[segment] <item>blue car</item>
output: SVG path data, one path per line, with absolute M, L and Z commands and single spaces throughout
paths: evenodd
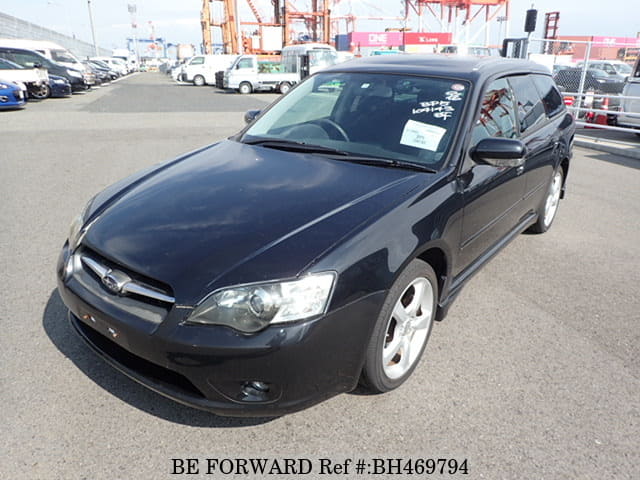
M 7 109 L 22 108 L 26 102 L 25 95 L 21 87 L 17 84 L 13 82 L 2 80 L 0 78 L 0 109 Z
M 71 85 L 67 79 L 63 77 L 53 75 L 49 75 L 49 82 L 50 96 L 55 98 L 71 96 L 72 94 L 72 89 Z

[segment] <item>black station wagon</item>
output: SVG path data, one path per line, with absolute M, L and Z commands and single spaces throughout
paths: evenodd
M 231 416 L 271 416 L 298 410 L 361 384 L 376 393 L 400 387 L 418 365 L 435 321 L 441 320 L 467 280 L 521 231 L 545 232 L 553 222 L 568 172 L 575 126 L 548 71 L 528 61 L 470 57 L 391 55 L 366 58 L 332 67 L 307 79 L 263 112 L 247 112 L 248 125 L 235 136 L 129 177 L 97 194 L 74 221 L 57 266 L 58 287 L 76 331 L 113 366 L 149 388 L 185 404 Z

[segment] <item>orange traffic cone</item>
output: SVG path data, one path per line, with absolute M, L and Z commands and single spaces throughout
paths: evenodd
M 598 112 L 595 116 L 594 123 L 601 125 L 606 125 L 608 124 L 607 119 L 608 115 L 605 113 Z M 609 98 L 605 97 L 600 108 L 600 110 L 608 110 L 609 108 Z

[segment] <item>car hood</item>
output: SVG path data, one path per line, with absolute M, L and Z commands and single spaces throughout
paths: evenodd
M 294 277 L 360 224 L 392 207 L 431 174 L 343 162 L 315 155 L 287 152 L 227 140 L 159 168 L 98 196 L 89 219 L 90 226 L 83 243 L 104 256 L 138 273 L 171 285 L 178 302 L 193 305 L 209 292 L 226 285 Z

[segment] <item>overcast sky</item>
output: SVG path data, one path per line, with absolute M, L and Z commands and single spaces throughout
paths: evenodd
M 127 8 L 128 4 L 136 3 L 139 37 L 150 37 L 149 21 L 155 25 L 156 37 L 161 37 L 172 43 L 201 43 L 199 16 L 202 0 L 91 0 L 94 21 L 98 43 L 107 49 L 126 46 L 126 38 L 131 35 L 130 17 Z M 538 10 L 538 31 L 541 32 L 545 12 L 560 10 L 560 35 L 591 35 L 635 37 L 640 30 L 640 0 L 539 0 L 533 2 Z M 0 11 L 37 24 L 87 41 L 91 40 L 87 0 L 0 0 Z M 336 15 L 351 12 L 357 15 L 370 16 L 398 16 L 402 10 L 402 0 L 342 0 L 333 8 Z M 511 0 L 511 36 L 523 36 L 524 13 L 533 3 L 529 0 Z M 357 29 L 361 31 L 383 31 L 385 27 L 402 26 L 391 21 L 360 21 Z M 253 0 L 265 17 L 271 16 L 270 0 Z M 310 0 L 293 0 L 293 4 L 303 11 L 310 4 Z M 237 0 L 245 16 L 251 16 L 244 0 Z M 434 19 L 426 23 L 432 31 L 440 30 Z M 498 26 L 492 26 L 493 32 L 497 34 Z

